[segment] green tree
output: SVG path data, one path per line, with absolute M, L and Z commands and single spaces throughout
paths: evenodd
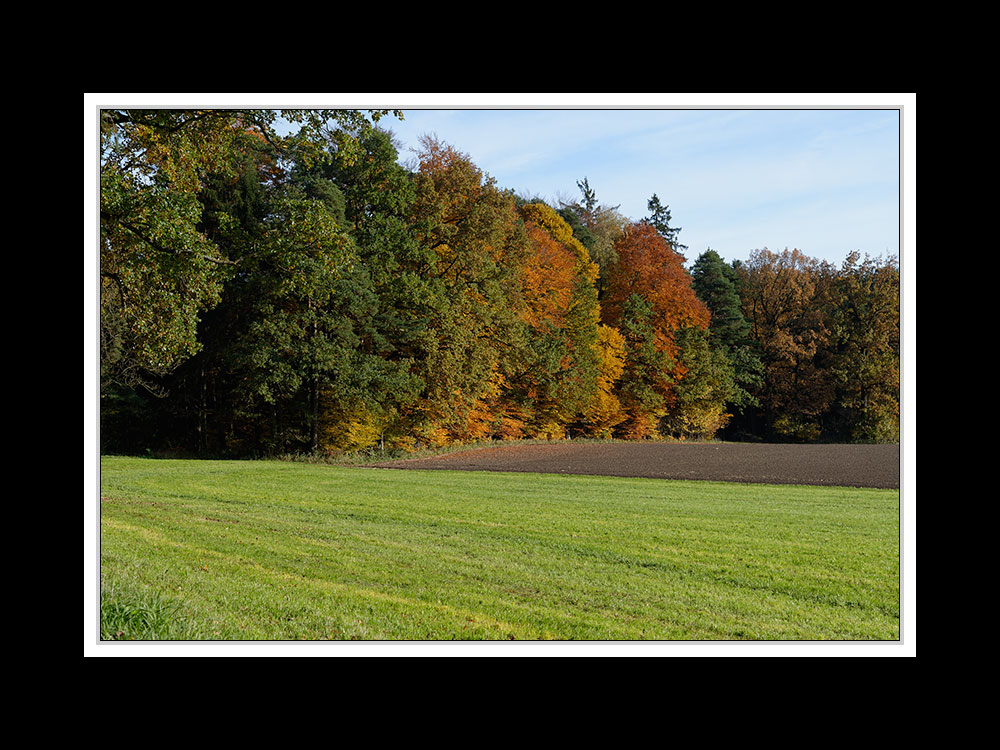
M 632 294 L 625 300 L 618 328 L 624 340 L 625 363 L 617 388 L 617 394 L 627 418 L 618 426 L 616 433 L 628 439 L 643 439 L 653 436 L 656 432 L 659 420 L 666 415 L 674 400 L 672 371 L 675 363 L 657 347 L 653 321 L 653 310 L 651 304 L 637 294 Z
M 150 385 L 200 349 L 197 334 L 199 316 L 220 302 L 222 289 L 238 261 L 227 256 L 200 228 L 202 205 L 198 198 L 207 174 L 238 177 L 238 164 L 247 153 L 265 148 L 273 152 L 273 168 L 294 138 L 280 138 L 273 129 L 279 113 L 268 110 L 108 110 L 101 112 L 100 177 L 101 348 L 102 388 L 113 382 L 129 386 Z M 305 159 L 320 158 L 328 143 L 347 156 L 357 148 L 354 134 L 371 125 L 364 114 L 351 111 L 318 110 L 281 112 L 286 119 L 300 126 L 295 139 Z M 384 113 L 372 113 L 373 121 Z
M 578 213 L 568 206 L 563 206 L 557 212 L 570 228 L 575 238 L 587 249 L 589 254 L 594 258 L 596 239 L 589 229 L 583 222 Z
M 348 388 L 342 378 L 325 391 L 326 433 L 348 435 L 355 447 L 364 447 L 362 435 L 392 442 L 403 439 L 408 428 L 405 416 L 427 384 L 419 374 L 431 339 L 427 335 L 434 310 L 428 302 L 434 298 L 434 281 L 427 274 L 436 257 L 411 231 L 407 220 L 417 193 L 411 175 L 397 163 L 398 152 L 389 133 L 374 128 L 358 141 L 363 151 L 356 160 L 334 159 L 326 173 L 342 190 L 345 197 L 345 213 L 364 274 L 358 289 L 348 294 L 368 303 L 343 318 L 352 321 L 356 338 L 355 358 L 349 369 L 354 381 Z M 350 447 L 330 438 L 329 447 Z M 345 422 L 355 426 L 353 432 L 342 429 Z
M 652 225 L 668 242 L 673 250 L 683 257 L 683 251 L 688 250 L 687 246 L 680 243 L 677 236 L 681 229 L 680 227 L 671 227 L 670 223 L 672 219 L 669 206 L 663 205 L 655 192 L 646 204 L 650 214 L 644 221 Z
M 625 228 L 629 223 L 628 219 L 618 212 L 619 205 L 609 206 L 599 203 L 595 192 L 586 177 L 576 183 L 581 192 L 582 200 L 570 203 L 563 203 L 561 213 L 573 229 L 574 233 L 588 250 L 591 258 L 598 266 L 599 274 L 595 283 L 599 300 L 603 298 L 606 288 L 606 277 L 609 270 L 618 260 L 615 247 Z
M 302 198 L 279 190 L 257 234 L 258 240 L 252 263 L 244 264 L 247 272 L 228 288 L 230 322 L 227 339 L 221 343 L 227 368 L 233 375 L 232 397 L 244 422 L 256 423 L 268 412 L 272 418 L 267 447 L 271 450 L 309 450 L 318 446 L 319 392 L 340 372 L 351 369 L 342 360 L 355 343 L 346 320 L 345 297 L 358 306 L 366 300 L 358 280 L 364 278 L 363 270 L 344 262 L 355 255 L 352 241 L 322 201 Z M 259 425 L 251 434 L 261 435 Z
M 239 319 L 244 327 L 230 334 L 229 361 L 243 376 L 237 379 L 237 392 L 251 422 L 258 422 L 269 410 L 273 418 L 270 449 L 315 451 L 365 447 L 362 436 L 380 441 L 400 423 L 400 410 L 414 401 L 423 383 L 413 371 L 413 342 L 420 327 L 419 312 L 413 308 L 413 275 L 401 267 L 400 259 L 411 253 L 413 243 L 399 225 L 413 195 L 409 180 L 395 162 L 395 150 L 384 148 L 387 136 L 371 130 L 357 140 L 360 150 L 349 157 L 333 148 L 330 160 L 293 162 L 287 183 L 274 189 L 272 210 L 257 241 L 259 264 L 245 277 Z M 295 243 L 335 234 L 353 262 L 336 269 L 329 264 L 330 253 Z M 397 171 L 390 184 L 382 181 L 379 201 L 366 203 L 364 187 L 376 162 L 382 170 Z
M 711 345 L 713 350 L 721 353 L 729 362 L 733 371 L 734 387 L 731 397 L 731 404 L 739 408 L 758 403 L 752 394 L 760 385 L 763 366 L 750 338 L 751 328 L 742 311 L 740 297 L 737 291 L 739 280 L 738 273 L 734 267 L 726 263 L 714 250 L 708 249 L 698 257 L 692 268 L 692 287 L 700 300 L 709 308 L 710 316 Z
M 674 386 L 675 400 L 661 424 L 661 432 L 682 439 L 711 439 L 727 424 L 731 416 L 726 410 L 727 405 L 736 401 L 736 390 L 733 367 L 723 350 L 712 348 L 710 341 L 712 336 L 709 330 L 695 326 L 681 328 L 676 335 L 679 350 L 678 361 L 680 376 Z
M 834 283 L 831 326 L 835 352 L 830 367 L 837 392 L 835 398 L 841 423 L 840 432 L 850 440 L 898 443 L 900 426 L 900 318 L 899 303 L 900 281 L 898 260 L 894 257 L 881 260 L 866 256 L 862 262 L 860 253 L 852 252 L 844 262 Z
M 750 331 L 750 325 L 741 311 L 740 298 L 736 290 L 738 280 L 737 273 L 733 267 L 725 263 L 716 251 L 708 249 L 698 257 L 692 267 L 692 286 L 698 296 L 710 310 L 711 316 L 710 329 L 717 340 L 730 348 L 747 342 Z

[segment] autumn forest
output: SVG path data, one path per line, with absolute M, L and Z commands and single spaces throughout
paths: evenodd
M 754 249 L 746 261 L 729 262 L 712 250 L 691 254 L 663 193 L 650 195 L 646 217 L 628 217 L 582 173 L 570 199 L 553 204 L 503 188 L 456 145 L 427 134 L 416 157 L 404 166 L 390 134 L 397 111 L 101 110 L 100 175 L 100 439 L 102 452 L 244 457 L 384 451 L 398 453 L 479 440 L 592 438 L 824 442 L 899 442 L 900 272 L 897 258 L 872 257 L 848 247 L 839 267 L 793 250 Z

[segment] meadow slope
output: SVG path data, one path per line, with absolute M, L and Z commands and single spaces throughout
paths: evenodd
M 899 494 L 897 490 L 683 481 L 595 476 L 445 471 L 397 471 L 278 462 L 192 461 L 105 457 L 101 459 L 100 558 L 103 638 L 255 640 L 453 640 L 897 640 L 899 636 Z

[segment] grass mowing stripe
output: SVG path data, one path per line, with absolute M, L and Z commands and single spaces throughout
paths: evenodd
M 898 491 L 728 484 L 616 478 L 335 468 L 278 462 L 164 461 L 105 457 L 102 461 L 102 579 L 114 584 L 115 576 L 137 576 L 146 591 L 183 602 L 207 637 L 284 639 L 311 638 L 419 639 L 455 638 L 710 639 L 898 639 L 899 625 Z
M 487 626 L 504 634 L 525 636 L 529 634 L 524 629 L 511 624 L 490 619 L 477 612 L 458 609 L 452 606 L 393 595 L 370 589 L 363 589 L 332 581 L 266 568 L 253 560 L 233 557 L 208 548 L 197 547 L 172 540 L 148 529 L 111 521 L 107 523 L 111 528 L 135 533 L 150 543 L 184 549 L 206 557 L 223 566 L 226 573 L 245 573 L 248 569 L 277 583 L 300 582 L 300 579 L 310 585 L 341 592 L 353 597 L 367 598 L 415 609 L 432 609 L 448 616 Z M 206 564 L 202 569 L 210 571 Z

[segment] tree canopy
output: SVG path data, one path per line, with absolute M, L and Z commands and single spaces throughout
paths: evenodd
M 223 110 L 104 110 L 100 124 L 100 310 L 102 447 L 110 451 L 171 451 L 214 456 L 251 456 L 372 450 L 399 451 L 481 439 L 598 437 L 631 439 L 899 440 L 899 263 L 851 253 L 839 269 L 793 251 L 754 250 L 743 263 L 729 263 L 709 248 L 687 266 L 669 208 L 654 193 L 646 218 L 635 222 L 601 201 L 586 176 L 577 181 L 580 200 L 556 205 L 514 196 L 455 146 L 425 135 L 415 165 L 403 167 L 390 134 L 378 122 L 399 112 Z

